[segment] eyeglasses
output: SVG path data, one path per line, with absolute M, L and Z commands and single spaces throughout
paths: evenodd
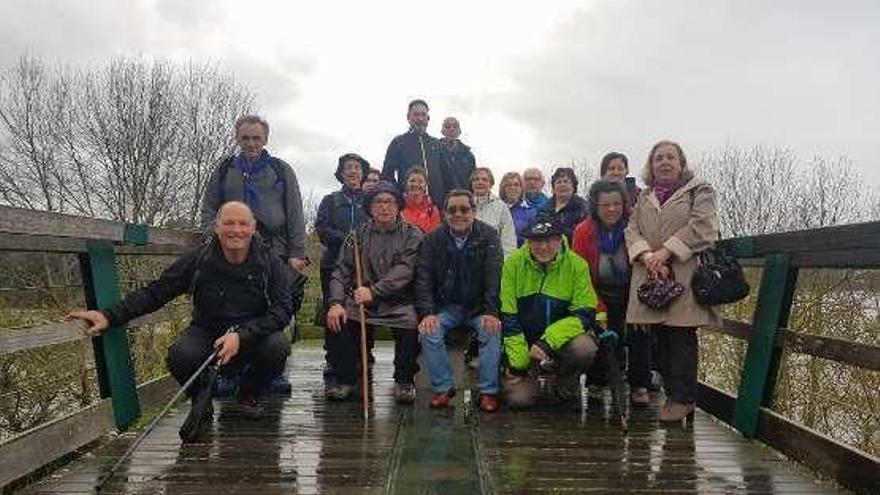
M 472 209 L 470 206 L 450 206 L 446 208 L 446 213 L 450 215 L 454 215 L 457 213 L 464 215 L 471 213 Z

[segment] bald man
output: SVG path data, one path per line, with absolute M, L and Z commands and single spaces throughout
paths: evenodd
M 476 166 L 475 158 L 470 148 L 460 140 L 461 128 L 458 119 L 454 117 L 446 117 L 443 122 L 441 130 L 443 137 L 440 141 L 440 162 L 444 171 L 444 175 L 447 185 L 447 190 L 458 189 L 471 190 L 470 178 Z
M 175 341 L 169 350 L 167 360 L 170 371 L 179 384 L 183 384 L 214 349 L 219 350 L 217 362 L 222 365 L 220 373 L 235 373 L 243 371 L 238 400 L 243 415 L 256 419 L 262 415 L 262 408 L 258 399 L 263 395 L 268 378 L 282 372 L 291 347 L 281 330 L 291 318 L 293 307 L 290 291 L 292 274 L 289 267 L 255 236 L 256 221 L 248 206 L 240 202 L 228 202 L 221 206 L 214 224 L 213 234 L 207 243 L 184 254 L 162 273 L 161 277 L 143 288 L 129 294 L 119 303 L 107 309 L 73 312 L 69 316 L 89 321 L 91 332 L 100 332 L 112 327 L 118 327 L 137 317 L 157 310 L 179 295 L 191 293 L 194 307 L 190 324 Z M 199 434 L 213 419 L 211 392 L 203 383 L 196 381 L 187 392 L 193 403 L 189 416 L 180 431 L 181 438 L 186 442 L 195 440 Z

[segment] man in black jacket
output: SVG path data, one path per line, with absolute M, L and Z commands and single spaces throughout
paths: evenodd
M 454 394 L 452 370 L 446 353 L 445 338 L 447 331 L 460 325 L 466 325 L 476 330 L 479 343 L 480 360 L 479 367 L 480 408 L 488 413 L 498 410 L 500 342 L 499 296 L 502 253 L 498 232 L 492 227 L 475 219 L 475 202 L 471 192 L 464 190 L 452 190 L 445 200 L 445 219 L 442 226 L 425 237 L 419 249 L 418 274 L 416 281 L 416 306 L 420 317 L 419 330 L 424 354 L 430 372 L 433 395 L 430 403 L 432 407 L 446 407 Z
M 471 189 L 471 175 L 476 167 L 475 158 L 469 147 L 460 140 L 461 130 L 459 121 L 454 117 L 446 117 L 443 122 L 441 132 L 443 136 L 440 141 L 440 161 L 443 167 L 444 178 L 448 188 Z
M 447 183 L 440 162 L 439 140 L 427 134 L 427 127 L 430 119 L 428 106 L 425 101 L 417 99 L 410 102 L 408 106 L 407 118 L 410 128 L 406 133 L 396 136 L 390 143 L 387 149 L 383 166 L 382 174 L 385 179 L 396 183 L 401 191 L 405 190 L 405 181 L 408 170 L 414 166 L 420 166 L 427 170 L 428 186 L 428 192 L 434 205 L 442 205 L 446 194 L 451 188 Z
M 268 379 L 282 371 L 290 350 L 289 342 L 281 331 L 290 319 L 293 309 L 290 268 L 268 250 L 255 236 L 256 222 L 251 211 L 243 202 L 228 202 L 219 209 L 211 243 L 183 254 L 159 278 L 143 288 L 127 295 L 123 301 L 107 309 L 73 312 L 69 316 L 90 321 L 89 332 L 99 332 L 111 327 L 118 327 L 137 317 L 157 310 L 179 295 L 191 292 L 193 301 L 192 321 L 171 346 L 168 355 L 168 366 L 175 379 L 182 384 L 191 376 L 214 349 L 218 350 L 217 361 L 225 371 L 245 369 L 239 391 L 239 402 L 243 413 L 252 418 L 260 417 L 262 410 L 258 400 L 264 391 Z M 187 392 L 194 405 L 180 433 L 183 441 L 191 441 L 214 416 L 209 391 L 197 380 Z

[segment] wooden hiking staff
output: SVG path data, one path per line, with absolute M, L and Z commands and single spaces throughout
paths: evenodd
M 361 368 L 361 385 L 362 405 L 363 415 L 364 419 L 368 419 L 369 413 L 368 369 L 367 338 L 365 311 L 364 304 L 358 304 L 360 327 L 360 346 Z M 362 287 L 362 273 L 359 244 L 356 232 L 353 236 L 354 257 L 356 280 L 356 287 Z

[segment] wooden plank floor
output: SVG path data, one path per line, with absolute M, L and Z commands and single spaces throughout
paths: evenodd
M 238 414 L 233 400 L 217 400 L 213 431 L 201 442 L 182 446 L 176 434 L 189 406 L 185 403 L 172 412 L 144 442 L 132 458 L 100 492 L 108 494 L 331 494 L 615 493 L 838 493 L 835 487 L 821 483 L 766 448 L 745 440 L 699 411 L 692 428 L 658 426 L 656 406 L 635 411 L 627 435 L 622 434 L 611 407 L 596 401 L 585 402 L 586 410 L 547 407 L 528 411 L 505 411 L 490 415 L 477 412 L 473 407 L 475 393 L 458 393 L 454 410 L 432 411 L 426 406 L 430 396 L 424 371 L 418 376 L 419 396 L 415 406 L 396 406 L 391 395 L 393 348 L 387 343 L 377 343 L 373 385 L 375 400 L 369 421 L 362 421 L 358 402 L 328 403 L 323 399 L 321 344 L 310 341 L 296 345 L 287 370 L 295 387 L 292 396 L 269 399 L 266 419 L 250 422 Z M 93 485 L 135 436 L 129 434 L 119 437 L 25 490 L 29 493 L 94 493 Z M 458 375 L 466 375 L 459 358 L 453 360 Z

